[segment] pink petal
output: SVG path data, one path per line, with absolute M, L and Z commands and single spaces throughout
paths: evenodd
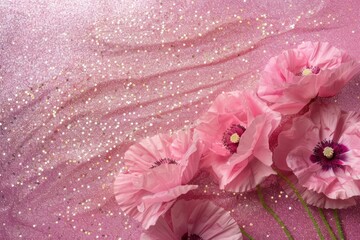
M 350 61 L 351 59 L 348 54 L 347 54 L 343 51 L 332 46 L 327 42 L 306 42 L 298 46 L 298 49 L 302 51 L 308 51 L 308 55 L 310 53 L 312 54 L 308 56 L 308 61 L 310 65 L 317 66 L 323 69 L 333 69 L 338 67 L 343 63 Z
M 181 184 L 185 184 L 192 180 L 199 170 L 200 162 L 201 159 L 205 148 L 204 149 L 204 144 L 198 141 L 196 144 L 191 145 L 188 150 L 181 159 L 180 162 L 184 167 L 181 173 L 182 177 Z
M 237 240 L 242 238 L 239 228 L 235 221 L 231 218 L 230 214 L 223 209 L 215 205 L 209 201 L 199 200 L 185 201 L 180 199 L 171 210 L 172 221 L 175 234 L 181 236 L 185 233 L 195 233 L 203 239 L 224 240 Z
M 321 208 L 340 209 L 347 208 L 356 204 L 356 200 L 354 198 L 344 199 L 331 199 L 327 197 L 324 194 L 315 192 L 308 189 L 300 185 L 296 177 L 293 175 L 289 173 L 285 174 L 283 173 L 292 183 L 300 194 L 307 204 L 315 206 Z M 290 195 L 292 197 L 297 199 L 297 196 L 289 186 L 289 185 L 282 181 L 282 185 L 286 193 Z
M 219 166 L 217 170 L 218 170 L 220 178 L 220 186 L 219 184 L 220 189 L 225 189 L 227 185 L 231 182 L 244 171 L 249 163 L 249 158 L 251 158 L 251 154 L 246 155 L 233 155 L 226 163 Z M 239 186 L 235 189 L 240 189 L 240 186 L 242 183 L 237 181 L 237 182 Z M 247 171 L 244 173 L 249 174 L 251 172 Z M 215 168 L 214 171 L 216 171 Z M 248 175 L 246 176 L 249 177 Z
M 182 180 L 182 176 L 181 174 L 184 168 L 184 167 L 178 164 L 164 164 L 150 170 L 142 175 L 142 179 L 141 188 L 148 191 L 153 193 L 166 190 L 167 189 L 172 188 L 176 186 L 181 185 Z
M 321 140 L 328 139 L 332 139 L 337 140 L 341 131 L 340 127 L 339 122 L 341 115 L 341 109 L 337 105 L 333 104 L 327 104 L 316 102 L 311 105 L 308 113 L 303 117 L 310 118 L 320 131 L 319 134 L 319 139 Z
M 223 176 L 222 172 L 220 170 L 223 165 L 228 161 L 228 157 L 222 156 L 209 151 L 204 157 L 203 155 L 203 160 L 202 167 L 200 167 L 210 173 L 212 177 L 215 182 L 219 182 L 220 180 Z
M 242 139 L 241 139 L 239 144 L 240 148 L 244 149 L 247 147 L 243 144 L 246 142 L 250 142 L 251 138 L 256 139 L 255 143 L 253 147 L 253 155 L 260 161 L 267 166 L 271 166 L 273 162 L 272 159 L 272 153 L 269 148 L 269 139 L 274 130 L 276 129 L 279 124 L 281 119 L 280 115 L 274 113 L 268 113 L 258 117 L 253 121 L 252 125 L 256 125 L 256 128 L 249 127 L 250 129 L 254 129 L 254 131 L 248 131 L 248 133 L 245 132 Z
M 320 97 L 330 97 L 335 95 L 350 81 L 356 76 L 359 75 L 360 71 L 360 64 L 355 61 L 350 61 L 340 65 L 338 68 L 329 70 L 324 70 L 322 74 L 318 76 L 321 77 L 321 85 L 318 92 Z
M 144 139 L 137 143 L 131 146 L 125 154 L 124 158 L 127 166 L 131 172 L 141 172 L 145 171 L 151 167 L 155 161 L 171 156 L 169 150 L 168 145 L 171 144 L 172 137 L 163 134 L 159 134 L 152 137 Z
M 289 123 L 288 127 L 289 129 L 280 133 L 278 137 L 278 145 L 276 149 L 275 147 L 274 154 L 274 162 L 277 167 L 282 170 L 289 171 L 291 170 L 286 160 L 289 153 L 295 148 L 299 146 L 303 146 L 309 149 L 313 149 L 318 142 L 319 135 L 318 131 L 319 131 L 312 121 L 304 117 L 303 118 L 299 118 L 292 120 L 293 124 Z
M 142 213 L 142 216 L 138 218 L 136 216 L 135 219 L 143 222 L 142 226 L 146 229 L 155 224 L 160 216 L 167 212 L 173 204 L 175 202 L 176 198 L 198 187 L 197 185 L 187 185 L 185 186 L 179 186 L 169 190 L 165 192 L 160 192 L 153 195 L 148 195 L 143 197 L 137 208 L 140 213 Z
M 193 129 L 183 131 L 181 130 L 177 132 L 176 131 L 176 136 L 168 148 L 174 158 L 179 159 L 181 158 L 189 152 L 189 148 L 192 147 L 194 141 L 193 140 Z M 194 149 L 192 149 L 191 152 L 194 152 Z
M 162 192 L 158 192 L 154 194 L 144 196 L 142 199 L 142 204 L 145 208 L 150 205 L 154 203 L 161 202 L 166 202 L 171 201 L 175 199 L 183 194 L 185 194 L 190 191 L 195 189 L 199 187 L 196 185 L 180 185 Z
M 301 174 L 306 170 L 314 166 L 321 168 L 320 164 L 315 164 L 310 161 L 310 157 L 312 153 L 312 151 L 305 147 L 300 146 L 291 150 L 288 154 L 286 162 L 290 169 L 294 170 L 295 175 Z M 313 170 L 317 172 L 317 169 Z M 304 172 L 308 172 L 310 171 L 306 171 Z
M 182 236 L 177 236 L 172 230 L 166 222 L 167 221 L 163 218 L 159 218 L 159 219 L 156 225 L 151 227 L 146 231 L 144 231 L 140 237 L 140 240 L 177 240 Z
M 220 186 L 225 189 L 232 192 L 243 192 L 251 190 L 264 181 L 269 175 L 275 174 L 274 170 L 270 167 L 264 164 L 260 161 L 251 161 L 245 166 L 241 166 L 241 169 L 235 174 L 233 174 L 233 178 L 229 178 Z
M 346 114 L 342 114 L 340 120 L 343 124 L 344 125 L 342 129 L 339 129 L 338 140 L 338 141 L 346 146 L 350 149 L 360 149 L 360 141 L 358 140 L 360 137 L 360 114 L 355 112 L 349 112 Z
M 310 190 L 305 190 L 302 194 L 303 199 L 309 204 L 320 208 L 331 209 L 342 209 L 350 207 L 356 205 L 356 201 L 354 198 L 342 199 L 331 199 L 327 197 L 323 194 L 314 192 Z
M 356 180 L 360 180 L 360 149 L 353 149 L 345 153 L 346 157 L 346 159 L 347 160 L 343 161 L 343 166 L 347 166 L 346 171 L 350 173 L 351 178 Z M 360 184 L 359 185 L 360 187 Z

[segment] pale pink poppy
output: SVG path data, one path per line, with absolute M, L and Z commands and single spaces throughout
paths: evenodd
M 292 124 L 285 130 L 279 134 L 278 141 L 278 145 L 274 152 L 274 161 L 276 166 L 283 171 L 292 172 L 296 178 L 296 184 L 302 188 L 303 195 L 306 199 L 308 203 L 319 207 L 332 208 L 342 208 L 350 205 L 355 204 L 354 197 L 360 196 L 360 115 L 353 112 L 343 112 L 336 104 L 324 104 L 316 102 L 310 106 L 309 112 L 302 116 L 293 119 Z
M 278 125 L 281 119 L 280 114 L 274 112 L 252 92 L 242 92 L 236 91 L 222 94 L 218 96 L 208 111 L 200 118 L 199 124 L 194 131 L 203 141 L 209 149 L 203 157 L 202 167 L 210 169 L 212 174 L 219 181 L 220 189 L 225 189 L 229 191 L 242 192 L 250 190 L 254 188 L 268 176 L 274 173 L 272 169 L 272 153 L 269 148 L 269 137 Z
M 240 240 L 243 238 L 239 227 L 235 221 L 228 212 L 209 201 L 205 200 L 190 200 L 192 201 L 179 200 L 174 205 L 166 216 L 159 219 L 156 225 L 151 227 L 141 235 L 141 240 L 202 240 Z
M 200 142 L 193 139 L 192 131 L 180 131 L 170 136 L 161 134 L 143 140 L 130 147 L 123 158 L 128 171 L 118 174 L 114 183 L 114 190 L 116 199 L 122 210 L 142 223 L 142 226 L 147 229 L 149 226 L 154 225 L 159 217 L 168 210 L 179 196 L 197 188 L 197 185 L 188 185 L 189 182 L 197 172 L 199 167 L 199 163 L 203 150 L 203 146 Z
M 262 73 L 262 77 L 259 85 L 258 92 L 259 97 L 267 101 L 271 104 L 271 108 L 284 114 L 294 114 L 298 112 L 311 101 L 314 97 L 328 97 L 336 95 L 352 78 L 360 72 L 360 64 L 343 51 L 332 46 L 328 43 L 310 42 L 305 42 L 296 48 L 284 52 L 278 56 L 271 58 L 269 62 Z

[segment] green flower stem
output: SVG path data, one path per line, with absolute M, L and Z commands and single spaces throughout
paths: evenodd
M 329 233 L 332 240 L 337 240 L 337 239 L 328 221 L 327 220 L 323 211 L 323 209 L 319 208 L 319 213 L 321 218 Z
M 240 228 L 242 234 L 245 236 L 250 240 L 254 240 L 254 238 L 242 228 Z
M 278 170 L 277 173 L 289 186 L 294 192 L 297 197 L 304 208 L 310 219 L 311 220 L 318 235 L 321 240 L 325 240 L 325 239 L 319 227 L 319 226 L 311 212 L 310 208 L 309 208 L 299 192 L 289 179 L 282 174 Z
M 344 233 L 342 229 L 341 222 L 338 212 L 338 210 L 336 209 L 334 209 L 334 216 L 336 221 L 337 231 L 338 229 L 338 234 L 340 238 L 340 240 L 345 240 L 345 238 Z
M 294 239 L 287 227 L 286 227 L 284 223 L 271 207 L 266 204 L 260 186 L 257 186 L 257 193 L 260 201 L 263 207 L 276 221 L 281 227 L 285 233 L 288 239 L 290 240 L 294 240 Z

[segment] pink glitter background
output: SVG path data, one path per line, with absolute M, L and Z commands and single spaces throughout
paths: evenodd
M 170 1 L 60 0 L 56 1 L 34 0 L 3 0 L 0 4 L 0 189 L 0 239 L 138 239 L 141 233 L 140 225 L 120 211 L 112 192 L 112 183 L 116 174 L 122 168 L 122 155 L 132 143 L 144 137 L 176 130 L 190 125 L 204 112 L 219 93 L 226 91 L 255 88 L 260 71 L 271 57 L 304 41 L 328 41 L 333 45 L 346 51 L 359 61 L 360 1 L 303 0 L 215 1 Z M 203 172 L 194 181 L 201 187 L 185 198 L 207 198 L 228 210 L 238 223 L 256 239 L 286 239 L 283 231 L 262 207 L 255 193 L 235 194 L 221 192 Z M 316 232 L 300 204 L 283 193 L 275 177 L 265 183 L 264 195 L 267 202 L 281 217 L 296 239 L 316 239 Z M 340 211 L 347 239 L 359 239 L 360 206 Z M 338 101 L 345 109 L 360 110 L 358 79 L 345 88 L 340 95 L 327 101 Z M 336 230 L 332 211 L 325 211 L 331 225 Z M 312 209 L 328 240 L 329 237 L 314 207 Z

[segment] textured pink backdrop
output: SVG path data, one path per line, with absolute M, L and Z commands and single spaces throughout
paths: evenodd
M 211 101 L 222 91 L 253 88 L 258 81 L 259 73 L 270 57 L 295 46 L 304 41 L 328 41 L 359 59 L 360 16 L 360 1 L 300 0 L 219 1 L 189 0 L 173 1 L 75 0 L 2 0 L 0 4 L 0 93 L 0 239 L 131 239 L 138 239 L 141 232 L 139 224 L 123 214 L 117 206 L 112 191 L 114 176 L 122 166 L 122 156 L 130 144 L 144 137 L 175 130 L 192 124 L 208 107 Z M 235 195 L 219 191 L 214 183 L 202 172 L 195 181 L 200 184 L 200 189 L 184 198 L 208 198 L 230 211 L 235 220 L 257 239 L 285 239 L 285 235 L 277 224 L 262 208 L 254 192 Z M 316 232 L 299 203 L 287 197 L 274 178 L 266 182 L 265 199 L 279 214 L 297 239 L 316 239 Z M 348 239 L 360 239 L 360 206 L 340 212 Z M 360 110 L 358 79 L 337 97 L 328 101 L 338 101 L 346 109 Z M 334 226 L 331 212 L 327 212 L 330 222 Z

